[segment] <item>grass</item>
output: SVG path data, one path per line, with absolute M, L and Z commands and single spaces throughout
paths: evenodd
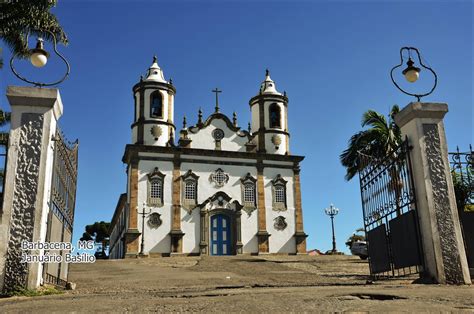
M 63 290 L 56 288 L 57 287 L 46 285 L 48 286 L 44 286 L 37 289 L 32 289 L 18 288 L 14 290 L 3 295 L 1 296 L 5 297 L 20 296 L 33 297 L 49 295 L 61 294 L 64 293 Z

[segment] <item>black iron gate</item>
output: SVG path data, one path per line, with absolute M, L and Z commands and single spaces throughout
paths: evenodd
M 6 176 L 7 159 L 8 153 L 8 145 L 9 133 L 0 133 L 0 217 L 2 216 L 3 210 L 4 185 Z
M 78 141 L 71 143 L 67 142 L 58 125 L 54 139 L 54 157 L 52 173 L 50 208 L 47 221 L 46 242 L 72 242 L 72 238 L 77 182 L 78 154 Z M 63 262 L 44 264 L 43 273 L 43 278 L 46 283 L 62 286 L 66 285 L 68 275 L 69 265 L 64 261 L 64 257 L 67 251 L 58 251 L 57 254 L 63 256 Z
M 455 192 L 458 211 L 468 263 L 472 275 L 474 272 L 474 153 L 470 145 L 468 152 L 460 152 L 458 147 L 456 152 L 450 153 L 452 177 Z
M 365 231 L 367 236 L 370 272 L 373 278 L 390 277 L 396 277 L 423 272 L 423 256 L 421 247 L 414 186 L 410 161 L 410 148 L 406 139 L 399 147 L 391 152 L 383 159 L 376 160 L 368 156 L 360 156 L 360 162 L 363 167 L 359 173 Z

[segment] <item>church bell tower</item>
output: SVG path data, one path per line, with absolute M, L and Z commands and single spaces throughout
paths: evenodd
M 133 88 L 135 108 L 134 121 L 132 125 L 132 143 L 136 144 L 162 146 L 168 146 L 173 143 L 175 130 L 174 119 L 174 97 L 176 90 L 172 83 L 171 79 L 166 81 L 162 70 L 158 65 L 156 55 L 152 64 L 148 70 L 145 78 L 141 77 L 140 81 Z
M 257 148 L 257 152 L 274 154 L 289 155 L 289 138 L 287 113 L 288 99 L 285 92 L 282 94 L 276 90 L 275 82 L 270 77 L 269 71 L 267 69 L 265 79 L 261 84 L 260 90 L 258 95 L 252 98 L 249 102 L 252 117 L 251 128 L 252 134 L 256 134 Z

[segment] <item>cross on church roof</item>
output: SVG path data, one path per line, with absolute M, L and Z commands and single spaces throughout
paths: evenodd
M 218 96 L 218 92 L 219 93 L 223 92 L 216 87 L 214 90 L 211 91 L 214 92 L 216 95 L 216 102 L 215 111 L 216 113 L 219 112 Z

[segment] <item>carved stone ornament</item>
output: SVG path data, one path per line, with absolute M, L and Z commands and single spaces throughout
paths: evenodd
M 229 175 L 224 172 L 221 168 L 218 168 L 215 172 L 210 175 L 210 181 L 215 183 L 216 187 L 223 187 L 229 180 Z
M 150 131 L 153 136 L 156 139 L 154 140 L 158 140 L 158 139 L 162 134 L 162 128 L 160 126 L 156 125 L 152 126 Z
M 446 280 L 448 282 L 455 283 L 463 282 L 463 275 L 461 263 L 458 251 L 457 242 L 455 236 L 455 227 L 453 219 L 452 208 L 450 205 L 448 181 L 445 174 L 449 172 L 445 169 L 441 144 L 441 137 L 436 124 L 423 124 L 423 133 L 425 137 L 426 145 L 426 154 L 431 185 L 432 185 L 432 195 L 434 202 L 434 210 L 437 222 L 444 268 Z
M 41 143 L 43 136 L 43 125 L 44 119 L 43 115 L 32 113 L 23 113 L 21 116 L 21 127 L 19 131 L 18 156 L 18 164 L 15 175 L 15 179 L 11 212 L 10 235 L 7 246 L 4 279 L 4 292 L 13 291 L 19 287 L 26 288 L 28 281 L 28 264 L 21 262 L 23 252 L 20 245 L 24 241 L 33 241 L 33 235 L 36 211 L 35 210 L 40 171 L 41 149 Z
M 161 217 L 160 219 L 161 215 L 158 213 L 151 213 L 148 218 L 148 222 L 147 223 L 150 228 L 154 228 L 155 229 L 161 226 L 162 222 Z
M 287 225 L 287 222 L 285 221 L 285 217 L 281 216 L 279 216 L 274 219 L 274 227 L 275 229 L 280 231 L 286 229 Z
M 196 206 L 202 211 L 209 212 L 218 209 L 225 209 L 231 211 L 236 212 L 240 211 L 243 207 L 237 200 L 232 201 L 232 198 L 224 192 L 219 191 L 207 199 L 202 203 Z
M 223 139 L 225 135 L 223 130 L 218 128 L 214 130 L 213 130 L 212 134 L 213 138 L 217 141 L 219 141 Z
M 278 135 L 273 135 L 271 141 L 272 139 L 272 143 L 276 146 L 277 146 L 281 145 L 282 141 L 281 137 Z

